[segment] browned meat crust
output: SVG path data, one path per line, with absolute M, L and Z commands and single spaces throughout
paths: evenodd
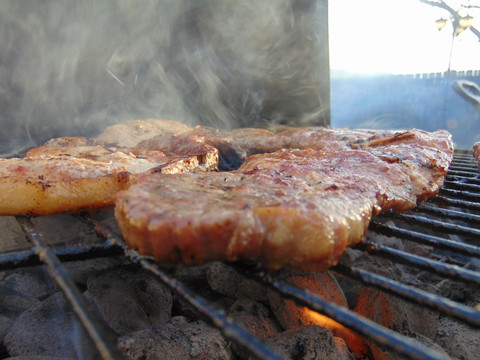
M 406 132 L 399 134 L 370 132 L 362 138 L 355 136 L 357 146 L 332 131 L 327 131 L 333 150 L 296 150 L 290 149 L 248 157 L 238 171 L 220 173 L 171 175 L 145 177 L 139 184 L 119 193 L 116 199 L 115 216 L 128 245 L 165 262 L 181 262 L 191 265 L 213 260 L 260 262 L 271 268 L 292 267 L 308 270 L 323 270 L 335 263 L 346 247 L 363 240 L 372 214 L 387 210 L 404 211 L 414 207 L 426 198 L 435 195 L 440 188 L 453 155 L 452 141 L 446 132 L 428 133 Z
M 107 143 L 116 144 L 120 146 L 134 148 L 143 140 L 147 140 L 157 135 L 167 135 L 174 136 L 190 130 L 192 129 L 184 124 L 172 120 L 156 119 L 141 119 L 137 120 L 131 120 L 127 121 L 107 127 L 98 137 L 98 139 Z
M 117 195 L 115 214 L 118 223 L 128 245 L 163 262 L 180 262 L 190 265 L 199 264 L 213 260 L 260 262 L 271 268 L 286 266 L 315 270 L 323 269 L 335 263 L 345 247 L 363 238 L 371 215 L 372 201 L 364 197 L 352 196 L 339 188 L 331 187 L 320 192 L 299 178 L 263 173 L 248 175 L 236 172 L 151 176 L 145 177 L 141 183 L 133 187 L 127 192 L 121 192 Z
M 218 151 L 212 147 L 202 144 L 185 145 L 182 152 L 172 153 L 143 149 L 123 148 L 106 144 L 99 140 L 76 137 L 66 137 L 51 140 L 44 145 L 28 152 L 24 158 L 0 159 L 0 215 L 16 215 L 20 214 L 45 215 L 64 212 L 93 211 L 113 206 L 114 195 L 119 191 L 126 189 L 137 180 L 140 175 L 153 172 L 178 173 L 199 170 L 215 170 L 218 162 Z

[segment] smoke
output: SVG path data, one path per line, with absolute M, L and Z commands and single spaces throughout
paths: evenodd
M 27 2 L 10 0 L 3 1 L 0 10 L 1 51 L 0 56 L 0 152 L 3 156 L 12 155 L 57 136 L 93 136 L 107 126 L 127 119 L 142 118 L 168 118 L 184 122 L 190 125 L 201 124 L 225 128 L 291 123 L 304 124 L 308 123 L 325 124 L 328 120 L 323 113 L 325 107 L 319 92 L 330 80 L 321 75 L 321 69 L 329 69 L 326 36 L 318 30 L 327 26 L 321 23 L 320 8 L 316 0 L 279 0 L 260 2 L 253 0 L 196 1 L 178 0 L 127 0 L 39 1 Z

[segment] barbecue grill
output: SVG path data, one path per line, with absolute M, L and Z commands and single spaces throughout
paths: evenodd
M 389 213 L 373 218 L 366 241 L 354 248 L 376 258 L 386 258 L 395 263 L 428 271 L 435 275 L 451 279 L 469 287 L 478 287 L 480 280 L 479 262 L 480 248 L 477 243 L 480 233 L 480 177 L 471 152 L 457 151 L 443 188 L 437 196 L 415 209 L 405 214 Z M 281 359 L 279 355 L 237 323 L 233 321 L 203 297 L 178 280 L 169 269 L 147 257 L 140 256 L 125 245 L 117 229 L 101 221 L 93 214 L 73 215 L 89 225 L 103 241 L 80 246 L 49 246 L 30 217 L 20 216 L 15 218 L 33 245 L 31 249 L 15 250 L 0 254 L 0 270 L 15 269 L 41 264 L 46 264 L 51 277 L 60 288 L 97 348 L 103 359 L 117 359 L 122 357 L 111 331 L 89 308 L 64 266 L 66 262 L 102 257 L 121 256 L 151 272 L 179 296 L 186 301 L 204 318 L 221 331 L 224 336 L 257 357 L 263 359 Z M 249 266 L 238 264 L 227 264 L 236 270 L 277 291 L 283 296 L 333 319 L 379 346 L 410 359 L 444 359 L 443 355 L 395 331 L 388 329 L 341 306 L 328 302 L 278 278 L 275 272 L 262 269 L 258 266 Z M 360 283 L 449 316 L 474 328 L 480 328 L 480 308 L 446 298 L 358 267 L 344 256 L 331 270 Z M 376 234 L 397 238 L 433 247 L 432 255 L 428 257 L 416 255 L 370 240 Z M 466 268 L 467 263 L 473 264 Z

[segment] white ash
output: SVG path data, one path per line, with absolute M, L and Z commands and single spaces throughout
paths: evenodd
M 36 356 L 40 355 L 88 359 L 95 359 L 97 355 L 94 347 L 88 336 L 84 333 L 83 329 L 69 308 L 64 298 L 59 292 L 51 296 L 36 306 L 30 308 L 22 313 L 14 322 L 4 338 L 3 342 L 8 352 L 12 356 Z
M 262 341 L 265 341 L 283 330 L 280 325 L 272 315 L 270 310 L 262 304 L 253 300 L 244 298 L 240 298 L 231 306 L 227 313 L 229 317 L 252 333 Z M 232 343 L 232 350 L 243 359 L 248 358 L 249 354 L 243 348 Z
M 211 289 L 223 295 L 233 298 L 240 298 L 244 297 L 258 301 L 263 301 L 267 300 L 267 289 L 262 285 L 255 281 L 244 276 L 231 267 L 219 262 L 212 262 L 207 267 L 206 275 L 207 277 L 208 283 Z
M 331 332 L 319 326 L 309 325 L 295 328 L 276 335 L 270 338 L 267 343 L 281 355 L 289 359 L 306 359 L 329 360 L 349 360 L 353 358 L 349 352 L 343 352 L 345 349 L 338 350 L 334 339 Z M 252 356 L 248 360 L 255 360 L 256 358 Z
M 131 269 L 119 267 L 104 271 L 88 280 L 86 294 L 96 306 L 103 318 L 116 333 L 122 335 L 135 331 L 152 327 L 160 327 L 170 319 L 172 306 L 172 297 L 170 291 L 163 286 L 149 274 L 137 269 Z
M 228 342 L 223 338 L 218 330 L 211 327 L 201 321 L 189 322 L 185 317 L 174 317 L 171 321 L 161 328 L 142 330 L 119 338 L 119 347 L 128 359 L 146 359 L 155 360 L 180 358 L 178 359 L 193 360 L 208 359 L 217 360 L 232 359 L 232 354 Z

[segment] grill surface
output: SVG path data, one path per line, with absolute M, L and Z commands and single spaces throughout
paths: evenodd
M 424 270 L 462 283 L 466 286 L 477 287 L 480 283 L 480 249 L 478 242 L 480 231 L 480 179 L 477 166 L 470 152 L 456 152 L 444 186 L 439 195 L 416 209 L 405 214 L 390 213 L 377 217 L 372 221 L 366 241 L 355 248 L 375 257 L 386 258 L 393 262 Z M 104 224 L 93 215 L 75 215 L 76 218 L 88 224 L 103 238 L 104 242 L 80 246 L 51 247 L 46 244 L 30 218 L 19 216 L 17 220 L 34 246 L 29 250 L 0 253 L 0 270 L 19 268 L 45 263 L 52 277 L 61 289 L 97 347 L 103 359 L 118 359 L 122 357 L 117 348 L 111 332 L 90 310 L 61 262 L 108 256 L 122 255 L 154 274 L 171 289 L 188 302 L 212 324 L 220 329 L 226 337 L 247 349 L 259 358 L 268 359 L 281 359 L 278 355 L 242 327 L 235 323 L 200 296 L 192 291 L 154 261 L 140 256 L 125 246 L 117 231 Z M 380 346 L 411 359 L 444 359 L 443 355 L 413 340 L 373 322 L 343 307 L 325 301 L 277 278 L 274 273 L 255 267 L 248 267 L 237 264 L 229 265 L 301 304 L 330 317 Z M 480 328 L 480 313 L 478 309 L 356 267 L 342 257 L 340 263 L 331 270 L 372 287 L 450 316 L 475 328 Z M 434 256 L 426 258 L 371 241 L 372 233 L 393 237 L 435 247 Z M 469 268 L 464 267 L 467 263 L 471 264 Z

